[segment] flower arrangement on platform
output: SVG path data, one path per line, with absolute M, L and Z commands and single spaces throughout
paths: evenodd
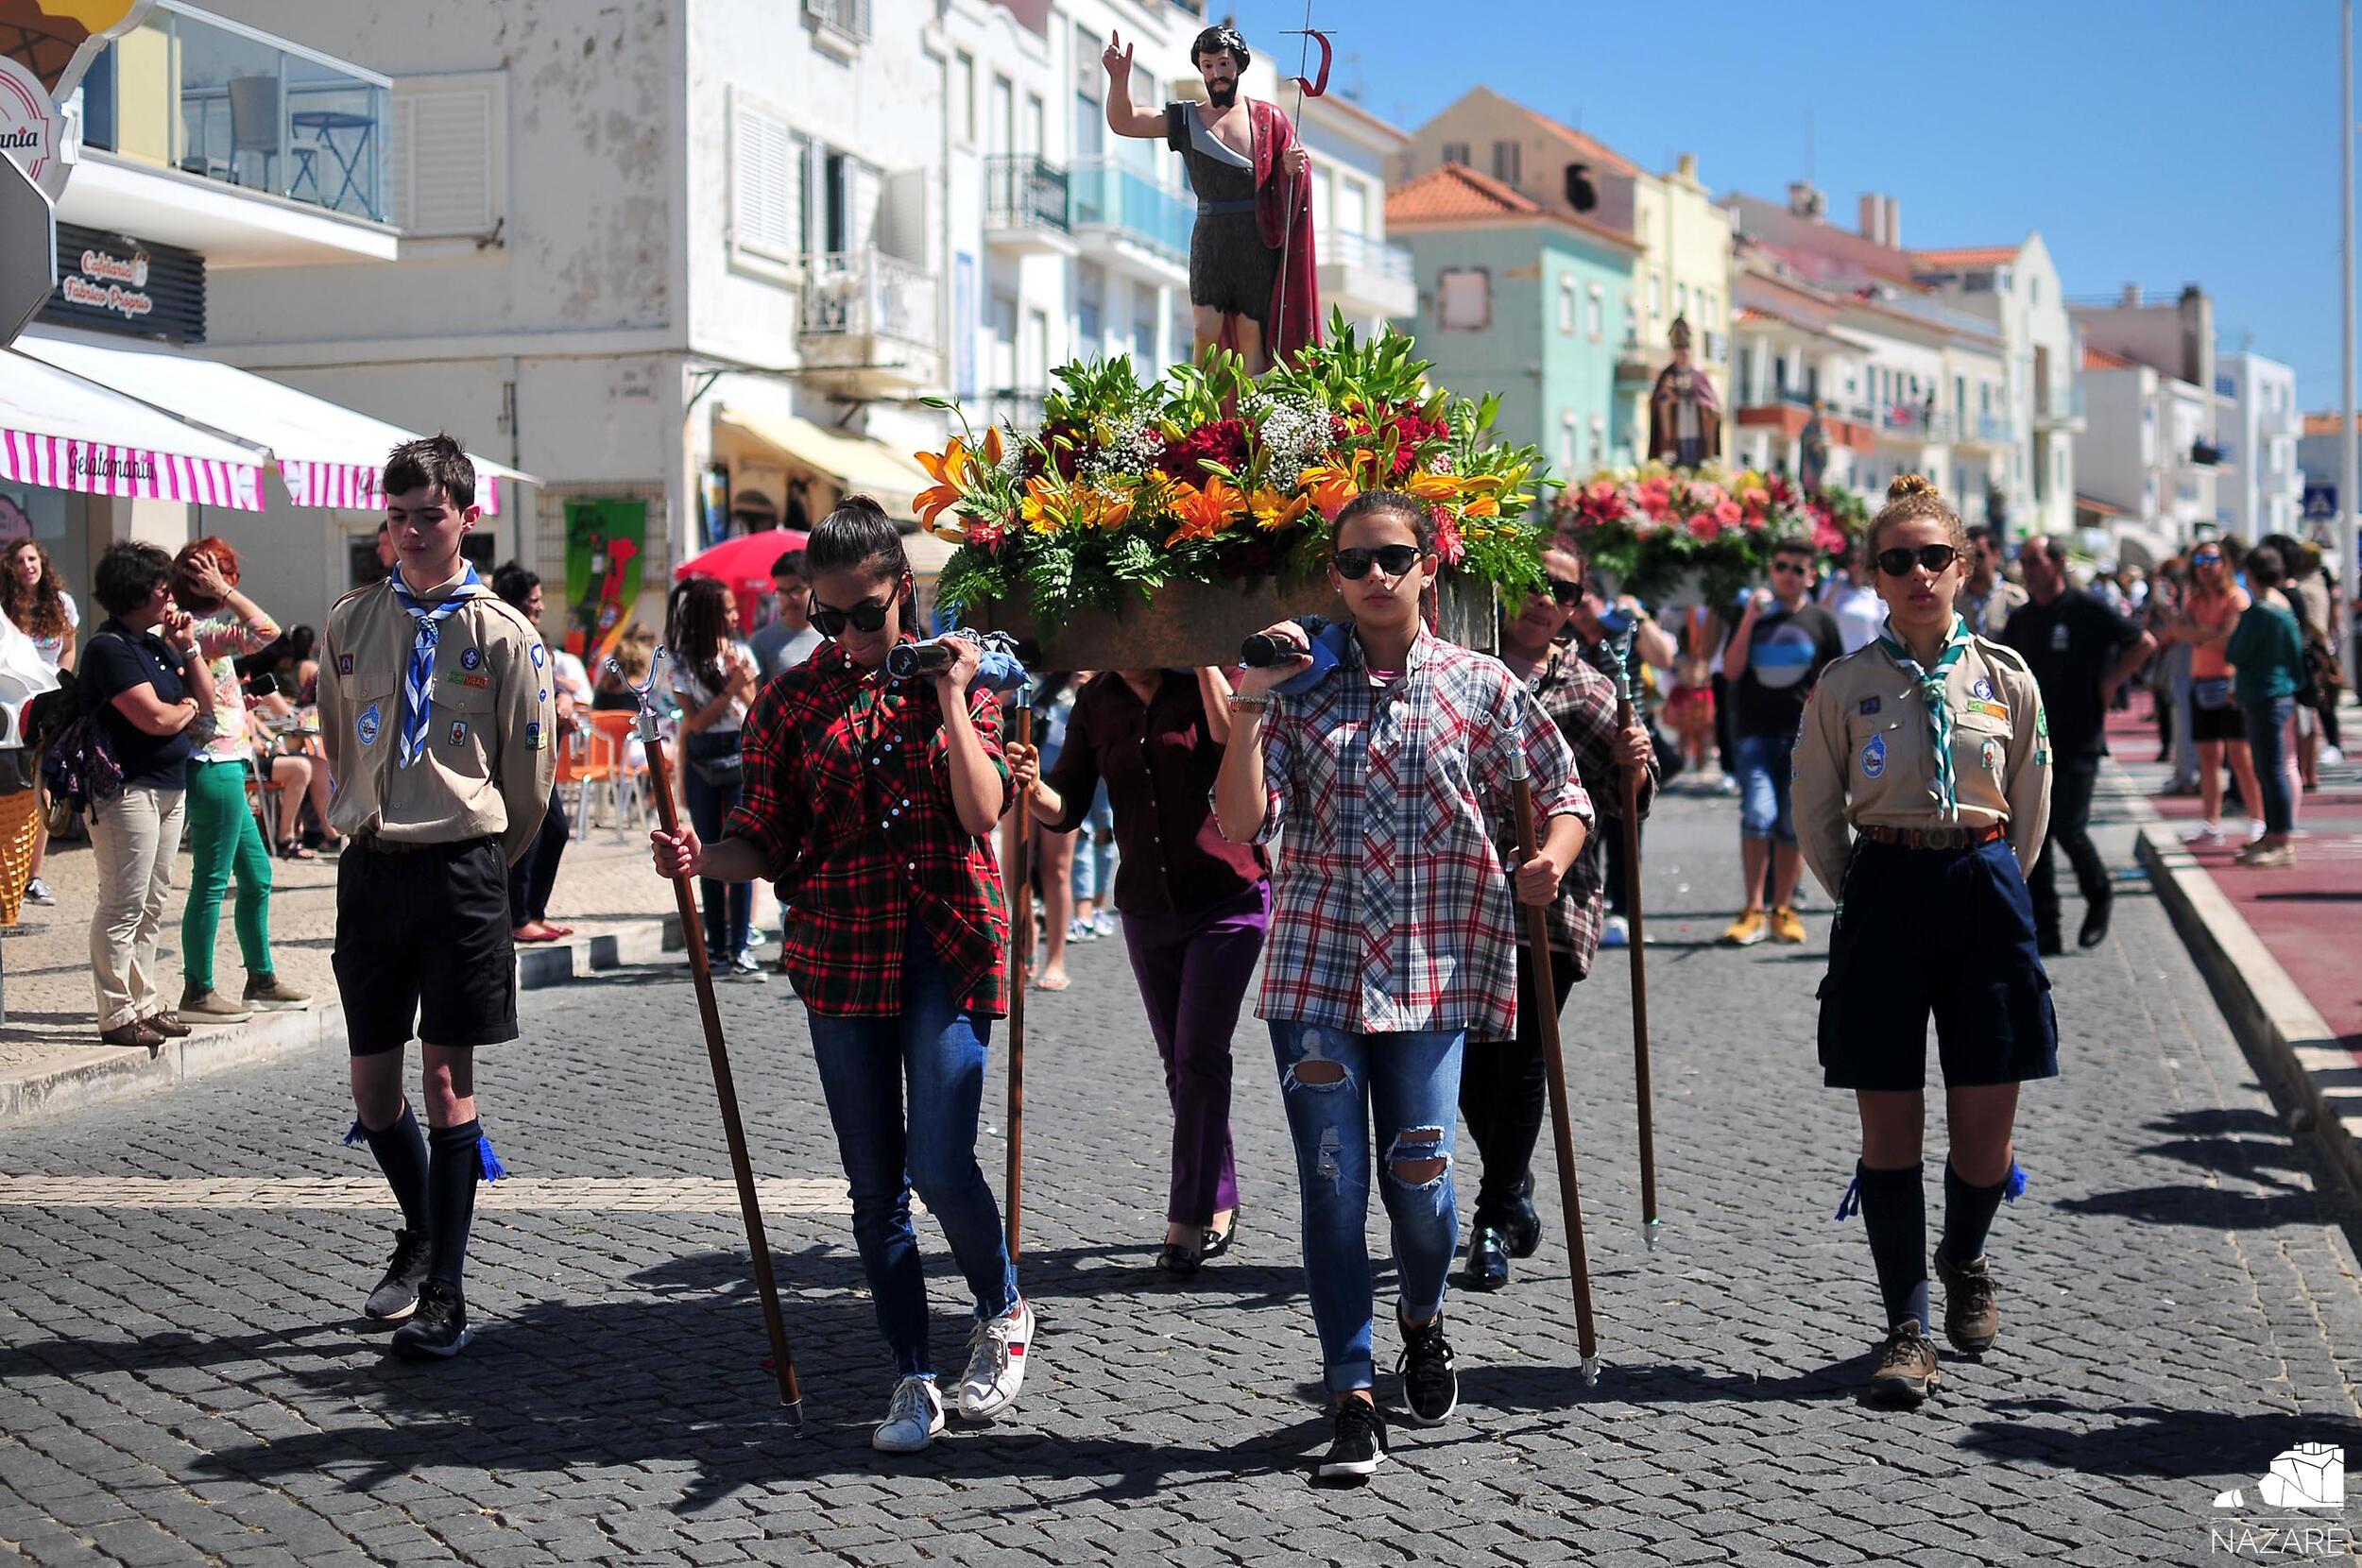
M 1128 357 L 1061 366 L 1036 433 L 989 428 L 980 441 L 954 401 L 928 400 L 959 418 L 962 435 L 917 459 L 936 483 L 917 499 L 922 526 L 960 545 L 939 575 L 938 599 L 961 606 L 993 602 L 1027 606 L 1043 631 L 1150 596 L 1164 584 L 1308 576 L 1325 558 L 1330 523 L 1345 503 L 1365 488 L 1402 489 L 1429 504 L 1445 566 L 1516 597 L 1544 587 L 1538 452 L 1492 439 L 1498 398 L 1469 400 L 1429 388 L 1410 337 L 1387 328 L 1364 341 L 1338 315 L 1327 340 L 1256 379 L 1239 355 L 1218 348 L 1143 384 Z
M 1803 539 L 1824 558 L 1844 555 L 1868 519 L 1861 497 L 1831 486 L 1807 495 L 1785 475 L 1747 470 L 1734 474 L 1714 467 L 1681 471 L 1653 465 L 1639 469 L 1603 470 L 1565 487 L 1554 507 L 1555 532 L 1580 545 L 1588 558 L 1625 590 L 1645 599 L 1660 597 L 1693 574 L 1709 602 L 1726 599 L 1756 579 L 1776 544 Z

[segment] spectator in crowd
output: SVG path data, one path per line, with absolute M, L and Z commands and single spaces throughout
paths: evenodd
M 762 682 L 752 652 L 740 637 L 736 599 L 720 581 L 693 576 L 674 588 L 667 615 L 667 682 L 680 713 L 683 791 L 693 827 L 706 842 L 719 843 L 726 820 L 739 804 L 743 766 L 741 744 L 744 720 Z M 757 980 L 764 978 L 751 951 L 752 879 L 724 881 L 706 878 L 701 890 L 709 962 L 714 972 Z
M 1040 890 L 1047 953 L 1035 983 L 1037 990 L 1063 991 L 1070 984 L 1067 963 L 1072 905 L 1077 830 L 1053 831 L 1043 814 L 1034 815 L 1031 872 Z M 1038 775 L 1056 768 L 1081 688 L 1090 672 L 1055 673 L 1043 676 L 1032 699 Z M 1032 943 L 1030 912 L 1034 907 L 1031 888 L 1012 888 L 1013 940 Z M 1009 856 L 1003 876 L 1015 870 L 1016 857 Z
M 0 565 L 0 613 L 29 638 L 43 661 L 52 670 L 73 669 L 79 621 L 78 605 L 63 587 L 46 548 L 27 536 L 10 543 Z M 29 878 L 24 890 L 24 901 L 47 907 L 57 901 L 41 876 L 48 836 L 45 822 L 37 822 L 31 855 Z
M 748 641 L 764 680 L 803 662 L 822 639 L 809 619 L 810 587 L 802 550 L 791 550 L 779 556 L 771 570 L 776 594 L 777 618 L 755 633 Z
M 2005 577 L 2003 545 L 1992 528 L 1977 524 L 1965 530 L 1971 552 L 1958 606 L 1973 634 L 1998 639 L 2011 611 L 2028 601 L 2027 590 Z
M 1867 544 L 1857 545 L 1837 591 L 1823 599 L 1824 605 L 1837 620 L 1843 652 L 1852 653 L 1875 641 L 1886 621 L 1885 605 L 1872 582 L 1875 571 L 1860 553 Z
M 1772 587 L 1753 591 L 1724 653 L 1725 666 L 1732 673 L 1736 760 L 1741 791 L 1741 840 L 1745 902 L 1722 938 L 1728 945 L 1749 946 L 1772 936 L 1783 943 L 1802 944 L 1806 932 L 1792 905 L 1803 864 L 1790 806 L 1791 754 L 1807 697 L 1823 668 L 1844 653 L 1840 626 L 1827 609 L 1811 602 L 1814 554 L 1809 542 L 1798 539 L 1776 545 L 1770 565 Z M 1769 912 L 1764 906 L 1767 865 L 1771 875 Z
M 2281 552 L 2266 544 L 2248 553 L 2244 571 L 2253 597 L 2239 617 L 2223 651 L 2233 669 L 2248 745 L 2252 751 L 2251 779 L 2259 793 L 2265 831 L 2239 854 L 2240 863 L 2254 867 L 2284 868 L 2296 863 L 2292 841 L 2297 780 L 2287 732 L 2294 720 L 2295 695 L 2304 686 L 2303 638 L 2299 622 L 2280 589 L 2285 577 Z
M 508 899 L 513 939 L 521 943 L 550 943 L 573 934 L 573 928 L 550 922 L 548 905 L 570 832 L 556 783 L 553 783 L 545 816 L 534 841 L 508 869 Z M 579 658 L 562 652 L 550 655 L 558 735 L 550 739 L 551 745 L 562 744 L 577 724 L 578 691 L 586 690 L 588 684 Z M 545 608 L 539 576 L 514 560 L 496 568 L 491 579 L 495 594 L 539 627 Z M 571 671 L 558 663 L 571 662 Z
M 1607 596 L 1601 582 L 1591 573 L 1588 559 L 1578 547 L 1561 543 L 1562 565 L 1573 565 L 1583 592 L 1565 604 L 1564 636 L 1574 655 L 1612 683 L 1619 682 L 1623 671 L 1614 627 L 1629 628 L 1632 639 L 1635 702 L 1637 709 L 1652 669 L 1671 670 L 1680 656 L 1677 641 L 1634 595 Z M 1595 841 L 1603 863 L 1605 918 L 1598 935 L 1598 946 L 1623 948 L 1629 942 L 1629 876 L 1623 835 L 1618 831 L 1600 834 Z M 1580 761 L 1584 752 L 1569 736 Z
M 2218 539 L 2196 545 L 2191 554 L 2191 583 L 2182 617 L 2169 630 L 2169 638 L 2191 648 L 2192 734 L 2198 749 L 2201 822 L 2183 838 L 2194 846 L 2214 847 L 2226 842 L 2220 826 L 2223 801 L 2222 769 L 2227 762 L 2239 785 L 2242 804 L 2253 821 L 2251 838 L 2262 835 L 2261 799 L 2243 713 L 2235 696 L 2233 666 L 2225 650 L 2237 622 L 2251 604 L 2249 594 L 2234 579 L 2226 544 Z
M 78 694 L 84 715 L 94 716 L 123 774 L 121 793 L 93 806 L 91 832 L 100 878 L 91 934 L 91 956 L 102 1043 L 154 1050 L 167 1039 L 184 1037 L 191 1028 L 167 1008 L 158 988 L 158 943 L 184 821 L 185 767 L 197 748 L 214 735 L 217 701 L 209 666 L 197 653 L 193 619 L 172 602 L 173 557 L 152 543 L 124 541 L 108 549 L 94 571 L 94 595 L 107 617 L 80 656 Z

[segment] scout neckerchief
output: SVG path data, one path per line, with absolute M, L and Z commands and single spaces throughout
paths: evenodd
M 388 578 L 399 605 L 415 619 L 416 628 L 405 680 L 399 767 L 413 765 L 425 750 L 429 725 L 429 707 L 440 623 L 458 608 L 481 582 L 471 563 L 468 565 L 458 585 L 441 604 L 430 609 L 409 590 L 398 567 Z
M 1931 670 L 1924 670 L 1893 635 L 1891 620 L 1883 625 L 1877 642 L 1898 667 L 1914 680 L 1927 716 L 1935 756 L 1935 796 L 1944 818 L 1958 819 L 1958 804 L 1947 694 L 1948 676 L 1967 650 L 1971 639 L 1965 620 L 1956 613 L 1944 648 Z

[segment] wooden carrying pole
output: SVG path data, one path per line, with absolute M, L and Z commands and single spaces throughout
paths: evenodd
M 1020 1253 L 1025 1004 L 1032 953 L 1033 908 L 1029 860 L 1032 790 L 1018 793 L 1014 813 L 1017 839 L 1011 857 L 1014 895 L 1010 924 L 1010 969 L 1012 989 L 1008 1016 L 1010 1045 L 1007 1089 L 1007 1158 L 1005 1183 L 1006 1252 L 1013 1263 Z M 1021 688 L 1017 694 L 1016 731 L 1019 744 L 1033 744 L 1033 713 Z
M 1642 891 L 1639 797 L 1641 779 L 1636 770 L 1619 769 L 1631 981 L 1644 1243 L 1653 1252 L 1660 1235 L 1653 1147 L 1652 1102 L 1645 954 L 1645 922 Z M 1635 711 L 1633 694 L 1631 633 L 1621 639 L 1617 717 L 1619 737 L 1632 725 Z
M 1519 904 L 1525 919 L 1532 997 L 1544 1045 L 1562 1205 L 1566 1227 L 1583 1375 L 1586 1383 L 1597 1383 L 1600 1364 L 1569 1103 L 1557 1012 L 1549 1003 L 1555 998 L 1546 906 Z M 1521 866 L 1539 853 L 1532 798 L 1521 741 L 1517 747 L 1514 784 Z
M 799 1432 L 803 1425 L 799 1388 L 787 1338 L 700 923 L 694 890 L 688 875 L 672 878 L 715 1087 L 781 1400 Z M 641 730 L 661 828 L 670 836 L 680 831 L 671 771 L 661 740 L 657 734 L 648 689 L 642 689 Z M 652 668 L 649 679 L 652 689 L 658 672 Z

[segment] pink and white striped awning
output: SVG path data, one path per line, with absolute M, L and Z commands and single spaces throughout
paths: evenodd
M 263 450 L 209 434 L 148 405 L 19 353 L 0 352 L 0 479 L 91 494 L 196 503 L 258 512 L 263 509 Z
M 0 478 L 31 485 L 94 494 L 196 503 L 251 511 L 263 511 L 259 466 L 9 430 L 0 430 Z
M 282 457 L 277 465 L 295 505 L 364 510 L 379 510 L 384 504 L 381 468 L 374 465 L 298 460 Z M 488 516 L 499 514 L 499 478 L 479 469 L 476 503 Z

